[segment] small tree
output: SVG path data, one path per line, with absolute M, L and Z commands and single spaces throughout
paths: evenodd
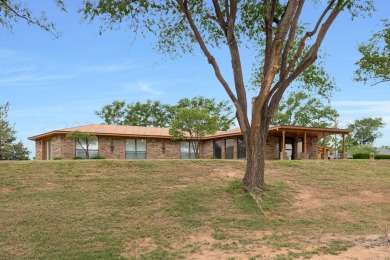
M 86 157 L 86 159 L 89 159 L 89 147 L 91 143 L 97 140 L 97 137 L 91 133 L 83 132 L 76 130 L 66 135 L 66 138 L 72 140 L 74 140 L 81 146 L 85 153 Z
M 26 147 L 24 147 L 21 141 L 15 144 L 16 138 L 15 136 L 16 132 L 12 126 L 7 119 L 8 115 L 9 107 L 9 102 L 4 105 L 0 105 L 0 160 L 28 160 L 29 153 L 30 153 Z
M 172 120 L 170 132 L 173 140 L 181 139 L 188 140 L 191 142 L 193 151 L 195 155 L 195 158 L 199 159 L 199 144 L 201 139 L 208 135 L 214 134 L 218 129 L 218 115 L 211 115 L 207 109 L 193 108 L 179 108 L 176 115 L 176 118 Z

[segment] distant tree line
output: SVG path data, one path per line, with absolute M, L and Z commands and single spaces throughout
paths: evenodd
M 28 160 L 30 152 L 28 150 L 21 141 L 17 142 L 15 137 L 16 131 L 13 124 L 8 121 L 8 113 L 10 105 L 8 102 L 5 104 L 0 106 L 0 160 Z

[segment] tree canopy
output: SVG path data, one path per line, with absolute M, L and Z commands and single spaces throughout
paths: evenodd
M 381 117 L 376 118 L 366 117 L 365 118 L 354 120 L 354 122 L 347 127 L 352 130 L 352 132 L 349 138 L 350 138 L 349 142 L 348 142 L 351 146 L 356 145 L 362 145 L 373 144 L 374 141 L 382 136 L 382 133 L 378 130 L 386 125 Z
M 286 99 L 282 99 L 279 105 L 278 109 L 274 115 L 271 124 L 278 125 L 292 125 L 297 126 L 320 127 L 332 127 L 339 116 L 338 112 L 329 105 L 325 105 L 323 100 L 313 97 L 306 93 L 302 92 L 292 92 Z
M 307 69 L 317 60 L 319 50 L 330 27 L 341 12 L 348 9 L 354 17 L 363 12 L 373 10 L 373 0 L 333 0 L 325 1 L 283 0 L 243 1 L 232 0 L 192 1 L 184 0 L 152 1 L 126 1 L 86 0 L 82 11 L 86 20 L 102 19 L 102 29 L 112 29 L 124 23 L 128 29 L 146 34 L 150 32 L 158 36 L 157 50 L 175 56 L 194 51 L 195 46 L 199 47 L 211 66 L 218 80 L 234 104 L 237 118 L 247 149 L 247 167 L 243 182 L 246 191 L 261 191 L 264 186 L 265 149 L 268 127 L 286 89 Z M 254 61 L 254 76 L 258 91 L 253 98 L 248 98 L 240 51 L 247 46 L 253 51 Z M 219 62 L 212 52 L 216 47 L 221 48 L 230 59 L 232 82 L 228 81 L 228 76 L 221 71 Z M 301 21 L 303 10 L 307 11 L 311 2 L 321 8 L 317 18 L 313 18 L 309 26 L 303 27 Z
M 365 43 L 359 44 L 358 49 L 362 56 L 356 64 L 360 67 L 355 71 L 355 80 L 364 82 L 365 83 L 370 82 L 374 85 L 381 83 L 390 81 L 390 24 L 389 20 L 383 20 L 383 29 L 373 34 L 373 36 Z
M 201 139 L 208 135 L 214 134 L 218 131 L 218 126 L 219 116 L 215 114 L 213 115 L 207 108 L 193 107 L 180 108 L 176 111 L 176 115 L 171 123 L 170 134 L 174 140 L 178 139 L 191 141 L 193 151 L 195 155 L 195 158 L 199 158 L 199 144 Z
M 44 10 L 42 10 L 38 16 L 28 6 L 27 1 L 9 0 L 0 0 L 0 25 L 7 30 L 12 31 L 14 24 L 23 21 L 30 25 L 35 25 L 42 29 L 51 33 L 57 37 L 59 36 L 59 33 L 56 31 L 55 24 L 49 20 Z M 62 0 L 53 0 L 58 7 L 63 11 L 66 11 L 65 6 Z
M 7 118 L 10 105 L 8 102 L 4 105 L 0 105 L 0 160 L 28 160 L 30 152 L 28 150 L 21 141 L 15 144 L 16 138 L 15 136 L 16 132 L 13 125 L 11 125 Z
M 190 99 L 186 98 L 180 99 L 176 105 L 163 104 L 159 101 L 148 100 L 144 103 L 139 102 L 139 101 L 128 104 L 124 101 L 114 101 L 110 104 L 106 105 L 100 110 L 94 113 L 103 119 L 106 124 L 128 125 L 137 126 L 163 127 L 167 128 L 171 127 L 172 120 L 176 119 L 179 110 L 185 108 L 197 108 L 203 110 L 207 110 L 210 115 L 217 117 L 217 130 L 227 130 L 232 126 L 234 119 L 231 115 L 233 110 L 227 101 L 222 101 L 218 102 L 213 98 L 206 98 L 202 96 L 198 96 Z

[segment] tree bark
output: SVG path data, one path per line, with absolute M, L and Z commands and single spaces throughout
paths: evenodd
M 265 153 L 266 141 L 268 133 L 268 123 L 263 121 L 255 130 L 248 133 L 247 139 L 249 143 L 246 145 L 247 153 L 247 166 L 245 174 L 243 180 L 243 187 L 246 192 L 252 192 L 257 194 L 263 191 L 265 183 Z

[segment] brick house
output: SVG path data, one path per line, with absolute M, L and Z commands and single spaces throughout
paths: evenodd
M 50 160 L 56 158 L 71 159 L 76 156 L 83 157 L 84 151 L 77 142 L 65 138 L 66 134 L 77 130 L 91 133 L 97 136 L 98 140 L 89 146 L 90 158 L 99 155 L 109 159 L 183 159 L 194 158 L 194 153 L 190 147 L 191 143 L 187 140 L 171 140 L 168 128 L 163 128 L 92 124 L 88 125 L 56 130 L 27 138 L 35 142 L 36 151 L 35 160 Z M 270 160 L 277 159 L 317 159 L 320 153 L 322 158 L 328 158 L 326 147 L 319 151 L 319 144 L 321 139 L 329 135 L 341 135 L 343 140 L 352 131 L 343 129 L 318 128 L 289 126 L 270 126 L 266 146 L 266 159 Z M 200 158 L 209 159 L 213 158 L 224 159 L 245 159 L 246 155 L 245 144 L 239 129 L 224 131 L 219 131 L 215 134 L 206 137 L 201 140 L 199 150 Z

